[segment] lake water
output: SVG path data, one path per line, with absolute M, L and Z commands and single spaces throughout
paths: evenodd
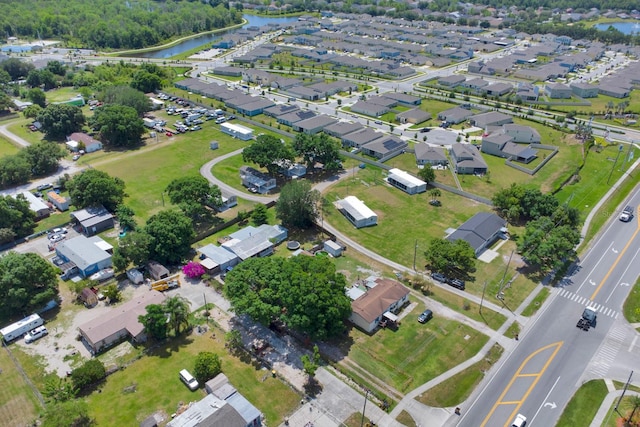
M 628 21 L 624 22 L 617 22 L 605 23 L 594 25 L 599 30 L 606 31 L 610 26 L 613 27 L 624 34 L 628 35 L 632 34 L 640 34 L 640 22 L 636 21 Z
M 186 51 L 199 47 L 212 42 L 225 35 L 231 34 L 238 29 L 232 30 L 209 34 L 206 34 L 186 40 L 176 45 L 164 49 L 142 53 L 127 55 L 128 56 L 146 58 L 158 58 L 160 59 L 172 57 Z M 298 17 L 269 17 L 249 15 L 242 15 L 247 22 L 242 28 L 253 26 L 261 27 L 265 25 L 274 23 L 279 24 L 297 21 Z

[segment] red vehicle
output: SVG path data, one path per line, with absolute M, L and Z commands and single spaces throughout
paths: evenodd
M 173 133 L 168 131 L 166 132 L 166 136 L 171 137 L 173 136 Z

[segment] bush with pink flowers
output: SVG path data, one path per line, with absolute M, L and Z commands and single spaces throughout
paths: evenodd
M 205 270 L 203 266 L 200 264 L 196 262 L 191 261 L 183 267 L 183 272 L 187 278 L 199 278 L 203 275 L 205 274 Z

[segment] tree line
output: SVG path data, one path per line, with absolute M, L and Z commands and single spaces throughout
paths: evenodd
M 64 41 L 67 45 L 100 49 L 145 48 L 176 37 L 218 29 L 242 22 L 242 13 L 235 9 L 229 9 L 227 2 L 215 1 L 190 1 L 184 0 L 162 1 L 124 2 L 113 0 L 106 0 L 98 2 L 87 2 L 80 0 L 70 0 L 62 2 L 53 2 L 41 0 L 26 0 L 18 2 L 12 2 L 10 7 L 5 7 L 0 17 L 0 27 L 3 35 L 35 39 L 56 39 Z

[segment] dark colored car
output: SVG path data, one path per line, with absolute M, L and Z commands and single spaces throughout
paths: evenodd
M 434 280 L 444 283 L 448 282 L 447 281 L 447 277 L 440 273 L 432 273 L 431 276 Z
M 418 316 L 418 322 L 421 323 L 425 323 L 432 319 L 433 317 L 433 312 L 430 310 L 428 309 L 426 310 Z
M 465 283 L 463 280 L 454 278 L 447 281 L 447 283 L 451 286 L 461 290 L 465 290 Z

